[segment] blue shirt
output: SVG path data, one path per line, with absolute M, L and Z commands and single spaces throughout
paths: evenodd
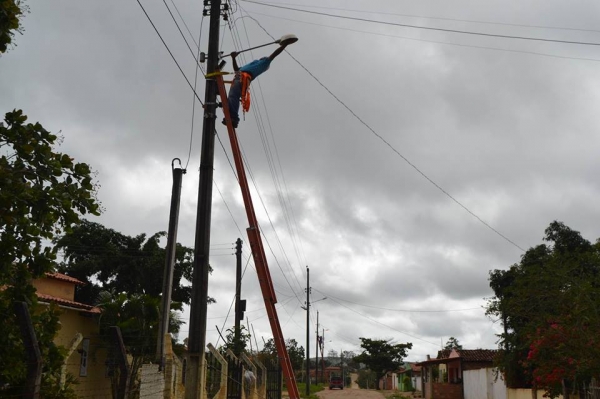
M 269 57 L 264 57 L 257 60 L 255 60 L 241 67 L 239 71 L 249 73 L 254 81 L 257 77 L 261 74 L 268 70 L 270 66 L 271 61 Z

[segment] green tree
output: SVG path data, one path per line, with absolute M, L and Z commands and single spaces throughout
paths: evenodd
M 293 370 L 298 371 L 302 371 L 305 359 L 305 349 L 301 346 L 298 343 L 295 339 L 291 338 L 286 340 L 286 347 L 290 361 L 292 365 Z M 262 361 L 273 361 L 277 359 L 277 353 L 275 344 L 272 338 L 266 342 L 262 351 L 258 358 Z
M 140 372 L 142 363 L 155 361 L 157 336 L 159 324 L 159 317 L 160 299 L 151 295 L 141 294 L 130 294 L 101 291 L 96 305 L 102 309 L 100 320 L 100 334 L 107 341 L 107 345 L 112 346 L 113 342 L 109 332 L 110 326 L 118 326 L 121 330 L 123 340 L 127 353 L 130 357 L 129 384 L 130 398 L 139 396 Z M 169 330 L 174 333 L 178 333 L 182 320 L 175 314 L 171 314 Z M 111 381 L 114 393 L 119 381 L 118 368 L 112 364 Z
M 556 397 L 564 388 L 587 382 L 600 372 L 600 343 L 596 334 L 600 327 L 600 299 L 597 294 L 600 287 L 600 241 L 592 244 L 575 231 L 555 220 L 545 231 L 544 239 L 552 245 L 542 244 L 530 249 L 523 255 L 520 263 L 512 265 L 508 270 L 495 270 L 490 273 L 490 285 L 496 294 L 488 303 L 486 313 L 501 320 L 504 329 L 499 342 L 502 349 L 498 361 L 499 368 L 505 375 L 510 387 L 530 387 L 544 389 L 549 397 Z
M 0 3 L 0 54 L 5 53 L 10 45 L 13 44 L 15 32 L 22 33 L 23 29 L 21 23 L 22 17 L 30 10 L 23 0 L 2 0 Z
M 63 349 L 54 345 L 53 340 L 59 328 L 57 307 L 37 307 L 37 297 L 30 281 L 56 269 L 56 248 L 50 243 L 56 236 L 69 231 L 80 222 L 80 214 L 99 214 L 99 206 L 94 196 L 95 192 L 89 165 L 82 163 L 75 163 L 70 156 L 56 151 L 57 137 L 42 127 L 39 123 L 31 124 L 20 109 L 5 114 L 4 123 L 0 123 L 0 225 L 0 288 L 0 313 L 3 318 L 0 329 L 0 390 L 7 395 L 18 390 L 25 378 L 25 350 L 12 309 L 14 301 L 25 301 L 37 312 L 32 312 L 32 320 L 44 361 L 42 391 L 48 393 L 47 398 L 54 392 L 56 397 L 67 396 L 57 384 L 63 357 Z
M 156 297 L 161 296 L 166 255 L 166 249 L 160 246 L 160 239 L 165 236 L 166 232 L 159 232 L 147 238 L 144 233 L 133 237 L 125 235 L 100 224 L 84 220 L 81 224 L 57 241 L 57 245 L 63 252 L 64 261 L 60 264 L 60 271 L 87 283 L 83 288 L 78 290 L 76 299 L 84 303 L 94 303 L 100 291 L 126 292 L 130 294 L 145 294 Z M 182 284 L 184 278 L 191 282 L 193 262 L 193 249 L 177 244 L 172 291 L 172 299 L 176 302 L 189 304 L 191 296 L 191 286 Z
M 375 373 L 371 370 L 360 370 L 358 373 L 357 383 L 361 389 L 376 389 L 378 385 L 378 381 Z
M 371 370 L 375 373 L 377 381 L 383 377 L 385 372 L 397 370 L 403 363 L 403 358 L 406 357 L 408 349 L 412 349 L 412 343 L 400 344 L 393 344 L 391 340 L 376 340 L 360 337 L 361 345 L 363 349 L 362 353 L 354 358 L 354 361 L 365 364 Z M 378 383 L 375 389 L 379 389 Z
M 229 349 L 235 354 L 239 354 L 246 351 L 251 338 L 251 334 L 249 333 L 244 325 L 240 326 L 239 338 L 236 341 L 235 330 L 235 326 L 227 330 L 227 334 L 225 338 L 225 343 L 223 347 L 223 351 L 227 351 Z
M 459 350 L 464 348 L 462 346 L 459 342 L 455 337 L 450 337 L 446 343 L 444 347 L 444 349 L 449 350 L 455 349 Z

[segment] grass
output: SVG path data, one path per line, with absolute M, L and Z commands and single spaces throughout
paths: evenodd
M 318 397 L 316 393 L 323 390 L 324 388 L 323 384 L 316 384 L 318 385 L 311 384 L 310 387 L 310 396 L 306 397 L 306 384 L 302 382 L 298 382 L 297 385 L 298 390 L 300 394 L 301 398 L 312 399 L 317 399 Z

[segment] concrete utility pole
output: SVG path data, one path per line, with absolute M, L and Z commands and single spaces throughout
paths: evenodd
M 306 267 L 307 273 L 307 286 L 306 291 L 307 295 L 306 304 L 307 317 L 306 324 L 307 322 L 306 331 L 306 377 L 307 375 L 306 382 L 306 397 L 310 396 L 310 352 L 309 347 L 310 337 L 309 332 L 310 334 L 310 295 L 309 274 L 309 270 L 308 266 Z
M 172 168 L 173 182 L 168 231 L 166 253 L 167 251 L 163 280 L 162 299 L 158 340 L 157 355 L 161 371 L 164 367 L 165 359 L 165 342 L 168 332 L 174 268 L 176 251 L 177 234 L 180 204 L 180 200 L 182 183 L 182 177 L 185 172 L 183 168 L 175 168 L 174 163 L 178 158 L 172 160 Z
M 241 333 L 240 328 L 240 323 L 243 318 L 243 313 L 245 310 L 245 300 L 244 302 L 244 306 L 242 306 L 241 295 L 242 266 L 242 261 L 241 257 L 242 253 L 242 241 L 239 237 L 236 241 L 236 283 L 235 306 L 235 323 L 234 336 L 236 352 L 237 357 L 240 354 L 238 348 Z
M 206 79 L 203 129 L 202 138 L 199 188 L 198 199 L 194 257 L 194 267 L 192 281 L 192 293 L 190 311 L 190 318 L 188 348 L 188 369 L 186 373 L 186 399 L 199 399 L 204 389 L 201 385 L 203 380 L 203 363 L 206 341 L 206 321 L 208 290 L 211 211 L 213 176 L 215 133 L 217 85 L 215 79 Z M 210 3 L 209 11 L 210 17 L 207 63 L 207 74 L 211 74 L 218 70 L 220 18 L 221 12 L 221 0 L 209 0 L 204 2 L 205 6 Z
M 319 383 L 318 382 L 318 363 L 319 343 L 319 337 L 318 333 L 319 327 L 319 312 L 317 309 L 317 319 L 316 334 L 315 355 L 315 384 Z

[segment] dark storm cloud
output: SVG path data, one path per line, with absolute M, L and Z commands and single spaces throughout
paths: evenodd
M 522 251 L 491 230 L 438 189 L 361 123 L 287 54 L 280 55 L 267 73 L 253 83 L 253 108 L 237 132 L 260 195 L 253 193 L 279 303 L 279 316 L 285 335 L 304 342 L 305 266 L 311 266 L 312 301 L 328 295 L 332 298 L 314 304 L 311 324 L 318 309 L 332 348 L 358 350 L 358 336 L 389 338 L 414 343 L 411 360 L 420 360 L 428 353 L 435 355 L 440 339 L 456 336 L 465 347 L 495 347 L 495 325 L 479 310 L 439 313 L 404 313 L 385 309 L 442 310 L 480 307 L 489 295 L 488 272 L 518 262 Z M 241 2 L 239 10 L 249 11 L 274 37 L 294 32 L 301 40 L 288 49 L 301 63 L 392 147 L 465 207 L 524 249 L 541 242 L 544 228 L 554 219 L 561 220 L 592 240 L 598 237 L 596 199 L 599 194 L 597 151 L 599 144 L 597 110 L 600 96 L 597 62 L 440 44 L 431 41 L 600 60 L 597 48 L 468 36 L 361 23 L 271 9 Z M 17 37 L 18 47 L 0 58 L 0 107 L 5 111 L 18 107 L 52 131 L 63 130 L 62 150 L 97 169 L 101 186 L 99 197 L 107 210 L 98 221 L 128 234 L 166 230 L 171 182 L 171 160 L 178 156 L 186 165 L 189 151 L 192 93 L 136 2 L 79 3 L 30 1 L 31 13 L 25 19 L 26 35 Z M 596 32 L 533 28 L 532 25 L 594 29 L 598 2 L 536 2 L 508 4 L 500 1 L 446 3 L 330 2 L 319 6 L 360 9 L 372 19 L 457 29 L 585 41 L 600 41 Z M 218 246 L 243 238 L 247 257 L 246 216 L 228 159 L 217 140 L 211 238 L 213 245 L 210 293 L 219 301 L 209 309 L 210 342 L 219 339 L 214 325 L 225 326 L 233 291 L 233 257 Z M 179 241 L 193 247 L 196 220 L 201 114 L 198 105 L 188 173 L 184 176 Z M 193 81 L 194 61 L 161 2 L 143 2 L 188 77 Z M 268 339 L 270 331 L 254 268 L 249 264 L 243 287 L 250 320 L 260 336 Z M 244 47 L 272 41 L 251 18 L 234 20 Z M 199 30 L 201 2 L 175 1 L 195 36 Z M 528 25 L 523 27 L 367 13 L 371 11 Z M 235 49 L 229 30 L 224 26 L 223 52 Z M 280 19 L 289 18 L 340 28 L 369 31 L 376 35 Z M 269 48 L 247 53 L 247 60 L 269 54 Z M 216 129 L 229 155 L 226 133 L 219 123 Z M 255 119 L 266 125 L 266 134 L 259 135 Z M 203 100 L 204 80 L 200 79 L 198 92 Z M 201 48 L 206 51 L 206 20 Z M 281 193 L 274 189 L 273 167 Z

